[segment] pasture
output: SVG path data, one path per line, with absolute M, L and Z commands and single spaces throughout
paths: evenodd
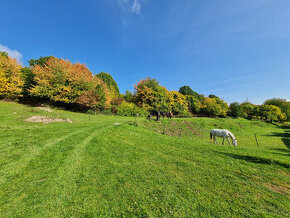
M 120 117 L 99 115 L 96 116 L 53 109 L 53 112 L 43 111 L 15 103 L 0 102 L 0 217 L 62 217 L 133 216 L 144 217 L 167 216 L 183 217 L 202 216 L 266 216 L 285 217 L 290 215 L 290 178 L 289 125 L 280 126 L 258 121 L 249 121 L 244 119 L 200 118 L 191 118 L 164 120 L 160 122 L 148 121 L 143 118 Z M 219 145 L 209 143 L 209 131 L 213 128 L 226 128 L 234 133 L 238 141 L 238 147 L 221 145 L 222 139 L 218 139 Z M 73 122 L 50 123 L 46 124 L 25 122 L 24 120 L 35 115 L 41 115 L 62 118 L 69 118 Z M 256 132 L 260 146 L 258 149 L 254 136 Z

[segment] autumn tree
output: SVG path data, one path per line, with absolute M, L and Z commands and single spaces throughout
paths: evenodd
M 70 61 L 53 57 L 50 57 L 44 64 L 38 65 L 34 65 L 32 68 L 32 72 L 34 75 L 34 80 L 35 84 L 29 89 L 30 95 L 42 98 L 46 98 L 56 102 L 59 102 L 69 104 L 74 104 L 76 103 L 83 107 L 87 108 L 100 107 L 104 107 L 108 106 L 106 100 L 106 84 L 100 79 L 94 76 L 85 65 L 78 63 L 72 64 Z
M 172 91 L 168 93 L 169 105 L 170 110 L 172 111 L 174 115 L 181 116 L 188 116 L 190 115 L 188 109 L 188 104 L 186 96 L 185 96 L 179 92 L 175 91 Z
M 20 96 L 22 92 L 23 80 L 21 75 L 21 71 L 22 67 L 21 65 L 17 63 L 16 59 L 10 58 L 6 52 L 0 52 L 0 98 L 7 98 L 14 99 Z

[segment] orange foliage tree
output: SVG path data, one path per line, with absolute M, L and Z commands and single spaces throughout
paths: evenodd
M 21 74 L 22 65 L 21 67 L 21 65 L 17 63 L 16 59 L 10 58 L 7 53 L 3 52 L 0 52 L 0 98 L 8 98 L 13 99 L 18 97 L 21 96 L 22 91 L 23 81 Z
M 32 67 L 32 72 L 34 75 L 34 81 L 35 85 L 29 90 L 30 95 L 43 98 L 47 98 L 57 102 L 69 103 L 76 103 L 82 106 L 87 108 L 91 108 L 98 107 L 103 108 L 107 107 L 106 102 L 106 95 L 105 91 L 107 88 L 103 81 L 94 76 L 85 65 L 78 63 L 72 64 L 70 61 L 53 57 L 50 57 L 45 64 L 41 65 L 36 65 Z

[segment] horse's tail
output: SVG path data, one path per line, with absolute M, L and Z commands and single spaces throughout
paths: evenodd
M 213 136 L 211 132 L 210 135 L 210 140 L 212 140 Z

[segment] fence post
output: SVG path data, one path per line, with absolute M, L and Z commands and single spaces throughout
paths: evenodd
M 259 148 L 259 144 L 257 139 L 256 134 L 254 134 L 255 138 L 258 148 Z

